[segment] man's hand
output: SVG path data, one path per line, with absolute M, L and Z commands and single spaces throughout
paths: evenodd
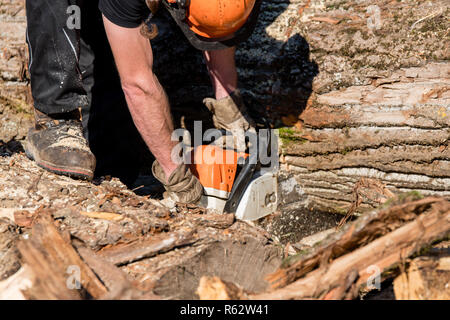
M 247 147 L 245 140 L 245 131 L 255 132 L 255 123 L 247 112 L 247 109 L 237 88 L 237 73 L 235 63 L 235 48 L 228 48 L 228 49 L 212 51 L 205 51 L 204 54 L 208 70 L 215 93 L 215 99 L 211 98 L 205 98 L 204 103 L 212 113 L 215 127 L 219 129 L 223 129 L 231 132 L 233 136 L 224 136 L 215 144 L 239 151 L 245 151 Z
M 206 106 L 213 114 L 213 121 L 216 128 L 225 130 L 231 132 L 232 136 L 224 136 L 215 143 L 218 145 L 230 149 L 234 149 L 240 152 L 246 151 L 247 147 L 245 136 L 245 132 L 248 131 L 256 134 L 255 125 L 254 120 L 247 114 L 247 109 L 238 89 L 229 96 L 218 100 L 211 98 L 207 98 L 203 101 Z

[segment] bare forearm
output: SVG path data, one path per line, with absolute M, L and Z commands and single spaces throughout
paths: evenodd
M 169 170 L 174 168 L 171 159 L 171 151 L 177 142 L 171 141 L 171 135 L 173 131 L 173 125 L 167 97 L 155 75 L 151 73 L 146 75 L 148 88 L 141 88 L 135 85 L 131 88 L 124 84 L 124 90 L 128 105 L 135 124 L 146 144 L 161 164 L 167 164 L 162 167 L 169 166 Z
M 204 55 L 207 67 L 215 93 L 216 99 L 221 99 L 229 95 L 229 94 L 237 89 L 237 82 L 238 78 L 235 63 L 235 47 L 226 49 L 214 51 L 204 51 Z
M 153 55 L 149 41 L 140 35 L 139 28 L 131 29 L 122 28 L 113 24 L 104 17 L 105 27 L 121 79 L 122 85 L 127 101 L 129 109 L 135 124 L 140 133 L 150 150 L 158 161 L 168 177 L 177 166 L 171 159 L 171 152 L 176 143 L 170 140 L 173 128 L 168 99 L 156 76 L 152 73 Z

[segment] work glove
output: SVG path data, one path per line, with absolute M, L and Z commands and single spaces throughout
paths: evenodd
M 203 187 L 198 179 L 193 175 L 188 167 L 184 164 L 179 165 L 176 170 L 172 173 L 168 179 L 159 163 L 155 160 L 152 166 L 152 172 L 155 178 L 162 183 L 166 191 L 164 194 L 164 199 L 162 202 L 167 208 L 173 208 L 177 202 L 185 204 L 197 204 L 200 200 L 203 193 Z
M 231 95 L 219 100 L 212 98 L 205 98 L 203 102 L 213 115 L 213 121 L 216 128 L 225 130 L 231 132 L 232 136 L 223 136 L 213 144 L 229 149 L 233 149 L 239 152 L 245 152 L 248 147 L 245 140 L 245 132 L 249 131 L 256 134 L 255 124 L 252 118 L 248 115 L 247 110 L 239 90 L 235 90 Z

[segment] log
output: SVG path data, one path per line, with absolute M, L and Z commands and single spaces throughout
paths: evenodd
M 353 250 L 363 247 L 372 241 L 397 229 L 405 223 L 419 218 L 425 213 L 430 210 L 444 214 L 450 211 L 450 202 L 443 199 L 431 197 L 410 202 L 411 198 L 406 197 L 397 204 L 371 212 L 348 224 L 341 230 L 333 234 L 308 253 L 295 256 L 284 262 L 281 267 L 274 273 L 268 276 L 267 280 L 271 283 L 274 288 L 279 288 L 285 286 L 330 260 L 335 259 Z M 407 203 L 400 203 L 403 201 Z
M 429 244 L 450 234 L 450 211 L 447 204 L 446 210 L 439 210 L 439 206 L 421 215 L 416 219 L 354 251 L 325 264 L 320 268 L 309 273 L 304 277 L 282 288 L 261 294 L 249 296 L 249 299 L 303 299 L 307 298 L 324 299 L 350 299 L 355 298 L 359 288 L 364 285 L 372 274 L 370 270 L 374 267 L 382 272 L 401 263 L 408 257 L 419 250 L 425 245 Z
M 73 247 L 63 239 L 54 225 L 49 211 L 44 209 L 40 211 L 36 222 L 33 227 L 31 237 L 27 240 L 21 241 L 18 245 L 19 250 L 27 267 L 32 271 L 35 277 L 32 288 L 27 291 L 28 296 L 38 299 L 81 299 L 80 292 L 76 290 L 68 288 L 67 281 L 67 273 L 70 267 L 76 267 L 80 273 L 80 284 L 92 297 L 99 298 L 106 294 L 107 290 L 88 266 L 83 261 Z
M 163 234 L 152 236 L 146 239 L 142 239 L 131 243 L 121 245 L 121 244 L 104 248 L 98 252 L 98 255 L 102 257 L 107 261 L 115 265 L 123 265 L 154 256 L 158 254 L 166 252 L 174 248 L 191 244 L 198 240 L 193 235 L 193 231 L 184 232 L 183 230 L 166 234 Z
M 371 4 L 380 10 L 382 25 L 374 30 L 368 24 L 367 5 L 357 1 L 345 1 L 345 5 L 327 4 L 321 5 L 318 1 L 277 0 L 264 2 L 258 27 L 250 39 L 238 47 L 236 55 L 242 91 L 253 116 L 258 119 L 262 116 L 281 130 L 280 135 L 282 162 L 281 170 L 298 184 L 294 205 L 314 210 L 336 213 L 345 213 L 352 204 L 352 188 L 362 178 L 379 179 L 393 194 L 418 190 L 424 195 L 442 196 L 450 200 L 450 91 L 448 53 L 437 35 L 445 36 L 448 25 L 441 14 L 424 21 L 419 20 L 435 11 L 444 12 L 449 5 L 443 1 L 436 1 L 434 9 L 426 8 L 424 1 L 419 1 L 413 14 L 409 4 L 375 0 Z M 192 115 L 185 111 L 193 105 L 201 111 L 201 97 L 208 93 L 208 80 L 198 59 L 181 38 L 163 28 L 163 36 L 152 41 L 156 54 L 155 70 L 169 92 L 177 119 L 182 117 L 188 129 L 200 116 L 197 111 Z M 166 66 L 177 59 L 166 53 L 171 39 L 177 39 L 181 46 L 171 53 L 178 56 L 181 51 L 192 64 L 176 63 L 178 72 L 190 74 L 197 84 L 184 90 L 182 80 L 173 76 Z M 416 19 L 422 27 L 410 35 L 408 19 Z M 362 213 L 365 207 L 375 208 L 376 204 L 364 201 L 356 213 Z M 420 59 L 411 48 L 418 48 L 428 58 Z M 417 39 L 423 36 L 433 40 L 426 46 Z M 326 21 L 340 21 L 335 26 Z M 209 114 L 203 110 L 204 118 Z M 428 46 L 436 46 L 434 51 Z
M 190 214 L 188 219 L 192 219 L 194 223 L 200 226 L 209 227 L 220 229 L 225 229 L 230 227 L 234 223 L 235 219 L 234 214 Z
M 438 195 L 450 199 L 450 156 L 449 139 L 450 135 L 449 98 L 450 82 L 448 76 L 450 65 L 446 63 L 431 63 L 422 67 L 406 68 L 396 72 L 387 79 L 381 78 L 372 84 L 364 86 L 354 86 L 338 91 L 314 95 L 306 109 L 300 114 L 301 129 L 284 130 L 280 133 L 284 165 L 283 169 L 290 172 L 300 186 L 299 192 L 308 195 L 301 203 L 312 203 L 312 207 L 325 211 L 339 213 L 351 206 L 351 186 L 361 178 L 375 178 L 384 183 L 391 192 L 396 193 L 417 190 L 426 195 Z M 413 73 L 414 77 L 407 77 Z
M 149 291 L 145 292 L 135 287 L 132 282 L 125 273 L 99 255 L 97 255 L 91 250 L 85 247 L 81 247 L 77 250 L 84 260 L 89 266 L 99 277 L 107 287 L 109 292 L 105 295 L 101 299 L 110 300 L 126 300 L 135 299 L 152 300 L 161 299 Z

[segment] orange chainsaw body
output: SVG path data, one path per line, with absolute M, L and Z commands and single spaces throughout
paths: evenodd
M 202 145 L 195 149 L 190 167 L 192 172 L 199 180 L 204 188 L 207 195 L 215 196 L 221 198 L 226 199 L 231 191 L 236 177 L 239 158 L 243 157 L 244 159 L 248 157 L 248 154 L 244 153 L 239 153 L 232 150 L 226 150 L 213 145 Z
M 236 152 L 231 150 L 227 150 L 213 145 L 203 145 L 196 148 L 191 155 L 192 164 L 190 166 L 192 173 L 198 178 L 204 189 L 203 195 L 200 201 L 200 205 L 206 208 L 214 210 L 219 213 L 227 212 L 234 213 L 237 219 L 254 221 L 276 211 L 278 203 L 276 173 L 271 170 L 264 172 L 255 169 L 256 164 L 251 163 L 249 154 Z

